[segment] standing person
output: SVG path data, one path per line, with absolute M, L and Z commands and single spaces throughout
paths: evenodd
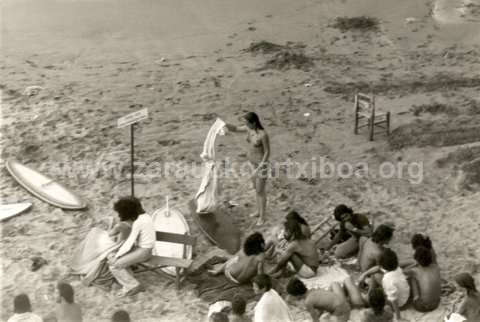
M 251 178 L 256 194 L 257 211 L 251 215 L 252 217 L 259 216 L 257 223 L 257 225 L 262 225 L 265 221 L 265 214 L 267 201 L 266 192 L 266 183 L 268 175 L 269 167 L 268 163 L 270 155 L 270 144 L 268 135 L 261 123 L 257 114 L 253 112 L 249 112 L 244 115 L 245 125 L 239 126 L 229 124 L 225 124 L 229 130 L 233 132 L 247 132 L 247 141 L 250 147 L 248 155 L 249 162 L 251 163 L 254 168 Z
M 271 278 L 268 275 L 262 274 L 256 276 L 253 281 L 253 288 L 256 295 L 263 295 L 256 305 L 254 311 L 254 322 L 293 322 L 288 306 L 278 293 L 272 288 Z
M 67 283 L 60 282 L 57 286 L 58 295 L 56 312 L 57 322 L 82 322 L 82 312 L 80 306 L 74 302 L 74 291 L 71 285 Z
M 124 310 L 118 310 L 112 315 L 111 322 L 131 322 L 131 320 L 128 312 Z
M 457 311 L 457 313 L 463 316 L 467 319 L 465 322 L 476 322 L 480 321 L 480 293 L 477 289 L 473 278 L 470 274 L 466 273 L 461 273 L 455 277 L 455 280 L 458 285 L 466 290 L 466 296 L 462 303 Z
M 19 294 L 14 299 L 14 315 L 9 318 L 7 322 L 41 322 L 43 321 L 41 317 L 33 313 L 32 314 L 32 310 L 29 298 L 26 294 Z
M 121 216 L 125 217 L 129 216 L 134 220 L 130 234 L 126 240 L 115 255 L 109 254 L 109 268 L 114 277 L 123 287 L 120 296 L 130 296 L 135 294 L 144 290 L 143 286 L 136 280 L 131 271 L 130 266 L 147 261 L 152 257 L 152 252 L 156 238 L 152 219 L 150 215 L 146 214 L 139 200 L 134 197 L 123 197 L 114 204 L 114 210 L 122 214 Z

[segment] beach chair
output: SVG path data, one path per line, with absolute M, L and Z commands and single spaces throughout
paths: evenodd
M 337 227 L 339 223 L 331 216 L 327 216 L 324 220 L 317 225 L 312 231 L 312 237 L 316 232 L 320 232 L 320 235 L 314 239 L 317 246 L 324 238 L 328 236 L 331 231 Z
M 370 96 L 362 93 L 355 94 L 354 107 L 355 113 L 354 134 L 358 134 L 359 129 L 364 127 L 368 127 L 369 132 L 369 140 L 373 141 L 374 137 L 375 127 L 382 128 L 389 136 L 390 132 L 390 112 L 381 112 L 376 109 L 375 103 L 375 99 L 374 94 Z
M 182 244 L 184 249 L 182 258 L 178 258 L 161 256 L 154 256 L 148 261 L 137 265 L 142 268 L 134 272 L 139 273 L 149 271 L 153 272 L 168 278 L 174 280 L 177 289 L 179 291 L 181 283 L 186 276 L 193 261 L 194 260 L 186 258 L 187 250 L 187 246 L 195 247 L 196 241 L 196 237 L 185 234 L 179 234 L 156 231 L 156 240 L 159 241 L 173 243 Z M 163 269 L 167 267 L 175 267 L 175 276 L 167 274 Z

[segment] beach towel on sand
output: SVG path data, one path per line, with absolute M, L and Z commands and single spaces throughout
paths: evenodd
M 305 285 L 309 289 L 321 289 L 328 290 L 334 282 L 343 283 L 345 279 L 349 277 L 348 272 L 336 264 L 335 266 L 321 266 L 317 269 L 316 276 L 312 278 L 304 279 L 306 278 L 299 278 Z
M 204 143 L 203 151 L 200 156 L 204 163 L 204 170 L 201 183 L 198 191 L 195 197 L 197 205 L 196 213 L 207 212 L 212 212 L 216 206 L 218 197 L 217 172 L 217 166 L 215 160 L 215 142 L 217 135 L 225 135 L 226 128 L 225 126 L 225 122 L 218 118 L 217 119 L 208 132 L 207 137 Z

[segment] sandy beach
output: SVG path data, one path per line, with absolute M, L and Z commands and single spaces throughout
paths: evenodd
M 1 197 L 2 203 L 33 202 L 31 211 L 1 223 L 1 321 L 12 315 L 12 296 L 21 292 L 29 294 L 35 311 L 46 318 L 54 309 L 54 284 L 66 277 L 75 288 L 77 300 L 84 309 L 86 321 L 108 321 L 113 311 L 125 307 L 135 321 L 203 321 L 209 305 L 196 297 L 193 286 L 187 283 L 178 293 L 172 282 L 149 273 L 138 277 L 148 290 L 132 298 L 118 298 L 93 287 L 88 288 L 68 275 L 72 250 L 93 226 L 105 227 L 116 198 L 129 194 L 129 131 L 115 126 L 118 118 L 142 108 L 149 108 L 149 119 L 136 126 L 135 158 L 146 167 L 138 168 L 136 191 L 149 213 L 163 206 L 166 195 L 184 213 L 193 234 L 197 236 L 196 260 L 214 249 L 189 216 L 187 205 L 201 184 L 198 175 L 188 171 L 165 175 L 161 165 L 200 166 L 203 141 L 216 116 L 234 124 L 247 110 L 258 113 L 270 137 L 273 161 L 318 164 L 297 179 L 281 175 L 268 181 L 267 223 L 259 230 L 264 232 L 280 222 L 289 209 L 296 209 L 314 225 L 330 215 L 337 204 L 344 203 L 360 212 L 369 213 L 376 223 L 391 221 L 397 226 L 392 246 L 403 259 L 412 255 L 409 244 L 412 233 L 428 233 L 436 250 L 444 279 L 451 283 L 453 275 L 467 270 L 480 282 L 480 251 L 478 210 L 480 206 L 480 1 L 448 1 L 340 0 L 241 0 L 159 0 L 1 0 L 1 35 Z M 9 176 L 3 163 L 12 157 L 64 183 L 88 202 L 86 211 L 62 211 L 30 195 Z M 353 96 L 356 89 L 375 93 L 378 108 L 392 112 L 391 136 L 376 133 L 374 142 L 369 142 L 366 131 L 353 135 Z M 245 235 L 255 230 L 248 215 L 254 211 L 255 201 L 250 182 L 242 177 L 221 178 L 221 201 L 234 201 L 235 222 Z M 217 141 L 217 157 L 234 162 L 245 162 L 247 148 L 244 135 L 228 134 Z M 441 307 L 429 314 L 405 311 L 407 321 L 440 321 L 462 293 L 457 291 L 442 298 Z M 379 20 L 375 30 L 341 30 L 334 27 L 336 17 L 368 16 Z M 281 45 L 280 50 L 292 50 L 306 59 L 297 65 L 273 53 L 252 52 L 246 49 L 262 40 Z M 345 163 L 354 165 L 352 175 L 321 175 L 321 161 L 338 165 Z M 30 271 L 31 256 L 43 256 L 49 263 L 36 272 Z M 304 308 L 292 304 L 295 321 L 311 321 Z M 394 166 L 390 176 L 381 175 L 385 162 Z M 31 85 L 42 87 L 34 96 L 24 90 Z

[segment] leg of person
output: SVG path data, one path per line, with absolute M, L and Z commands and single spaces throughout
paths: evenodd
M 118 267 L 122 267 L 124 268 L 132 266 L 132 265 L 148 261 L 152 256 L 152 251 L 151 249 L 143 248 L 135 248 L 135 249 L 117 259 L 116 263 L 114 264 Z
M 257 225 L 262 225 L 265 221 L 265 213 L 267 200 L 266 193 L 266 178 L 262 176 L 261 177 L 260 173 L 256 179 L 256 192 L 257 206 L 259 215 L 259 219 L 257 223 Z
M 358 252 L 359 246 L 358 240 L 356 237 L 352 236 L 347 240 L 343 243 L 337 244 L 335 251 L 335 257 L 341 259 L 347 258 L 353 256 Z
M 335 311 L 331 313 L 331 315 L 330 319 L 333 321 L 343 322 L 347 322 L 350 316 L 350 307 L 347 296 L 346 295 L 344 289 L 340 283 L 336 282 L 334 282 L 331 287 L 333 293 L 334 293 L 339 296 L 343 299 L 343 303 L 337 307 L 336 307 Z
M 345 289 L 350 299 L 350 303 L 351 303 L 353 307 L 358 308 L 364 307 L 366 303 L 365 303 L 360 290 L 358 286 L 356 285 L 351 277 L 348 277 L 344 282 Z

